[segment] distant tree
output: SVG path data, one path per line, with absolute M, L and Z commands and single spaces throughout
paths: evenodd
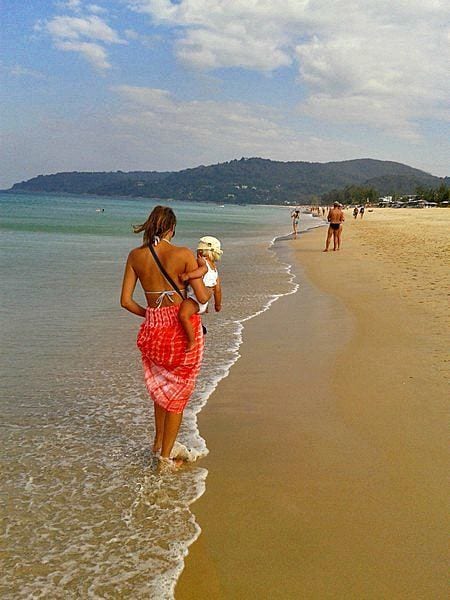
M 358 186 L 352 186 L 348 186 L 341 190 L 334 190 L 321 196 L 321 204 L 326 205 L 330 205 L 335 202 L 339 202 L 345 204 L 363 204 L 367 202 L 376 202 L 379 196 L 378 191 L 372 187 Z
M 419 197 L 427 202 L 435 202 L 439 204 L 445 201 L 450 201 L 450 187 L 443 183 L 437 188 L 426 188 L 422 186 L 416 186 L 416 193 Z
M 450 201 L 450 187 L 442 183 L 438 189 L 436 191 L 436 201 L 439 203 L 446 201 Z

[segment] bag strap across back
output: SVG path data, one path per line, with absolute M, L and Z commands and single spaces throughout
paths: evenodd
M 161 273 L 167 281 L 182 299 L 184 300 L 184 296 L 177 285 L 166 271 L 158 257 L 152 244 L 149 244 L 149 248 L 152 255 Z

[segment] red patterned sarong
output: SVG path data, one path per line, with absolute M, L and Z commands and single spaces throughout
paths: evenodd
M 169 412 L 182 413 L 194 389 L 196 379 L 199 373 L 203 354 L 204 341 L 200 315 L 195 315 L 190 318 L 194 329 L 196 342 L 194 349 L 186 353 L 187 338 L 178 319 L 179 305 L 157 308 L 147 308 L 145 321 L 140 327 L 137 339 L 137 345 L 141 352 L 146 386 L 153 401 Z

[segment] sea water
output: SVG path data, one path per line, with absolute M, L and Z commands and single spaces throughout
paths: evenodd
M 121 278 L 128 251 L 142 242 L 132 231 L 132 225 L 144 222 L 156 202 L 147 199 L 111 198 L 48 195 L 0 194 L 1 297 L 0 301 L 1 375 L 2 508 L 5 516 L 2 528 L 3 565 L 0 572 L 1 598 L 150 598 L 171 599 L 189 547 L 202 530 L 188 507 L 204 492 L 208 474 L 200 460 L 173 474 L 158 474 L 150 449 L 153 431 L 152 403 L 146 391 L 135 339 L 141 319 L 122 310 L 119 305 Z M 237 359 L 245 321 L 267 309 L 278 296 L 297 291 L 288 265 L 281 262 L 272 248 L 274 239 L 291 231 L 289 208 L 170 202 L 178 218 L 176 243 L 194 248 L 199 237 L 212 234 L 222 240 L 224 259 L 218 264 L 223 288 L 223 310 L 219 313 L 210 312 L 203 318 L 208 329 L 203 366 L 196 390 L 185 413 L 179 440 L 202 455 L 207 454 L 207 442 L 198 430 L 196 417 L 217 385 Z M 301 230 L 317 225 L 318 220 L 302 214 Z M 143 291 L 138 287 L 135 297 L 145 305 Z

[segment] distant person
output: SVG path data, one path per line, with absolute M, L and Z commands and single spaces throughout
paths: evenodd
M 204 285 L 209 292 L 210 296 L 214 296 L 216 313 L 220 311 L 222 306 L 222 298 L 220 281 L 216 265 L 216 261 L 220 260 L 223 253 L 220 242 L 217 238 L 210 236 L 205 236 L 200 239 L 197 247 L 197 256 L 199 260 L 198 268 L 190 272 L 181 274 L 180 278 L 185 283 L 189 282 L 195 279 L 202 278 Z M 194 328 L 190 318 L 196 314 L 204 314 L 207 310 L 208 306 L 208 302 L 204 303 L 199 302 L 190 284 L 187 288 L 186 297 L 181 304 L 178 314 L 178 317 L 187 337 L 186 353 L 190 351 L 196 346 L 196 340 Z
M 363 205 L 362 204 L 359 210 L 360 218 L 362 219 L 364 215 L 365 210 L 365 206 Z
M 326 246 L 324 252 L 328 251 L 331 240 L 333 237 L 333 250 L 335 251 L 340 249 L 342 230 L 343 223 L 345 219 L 344 213 L 342 209 L 342 205 L 338 202 L 335 202 L 333 206 L 329 211 L 327 218 L 329 224 L 326 241 Z
M 359 211 L 358 207 L 356 205 L 353 210 L 353 215 L 354 219 L 358 219 L 357 218 Z
M 326 213 L 325 207 L 322 207 L 322 216 L 325 216 L 325 211 Z
M 297 206 L 291 213 L 291 217 L 293 229 L 293 233 L 294 239 L 297 239 L 298 228 L 300 211 L 299 210 Z

